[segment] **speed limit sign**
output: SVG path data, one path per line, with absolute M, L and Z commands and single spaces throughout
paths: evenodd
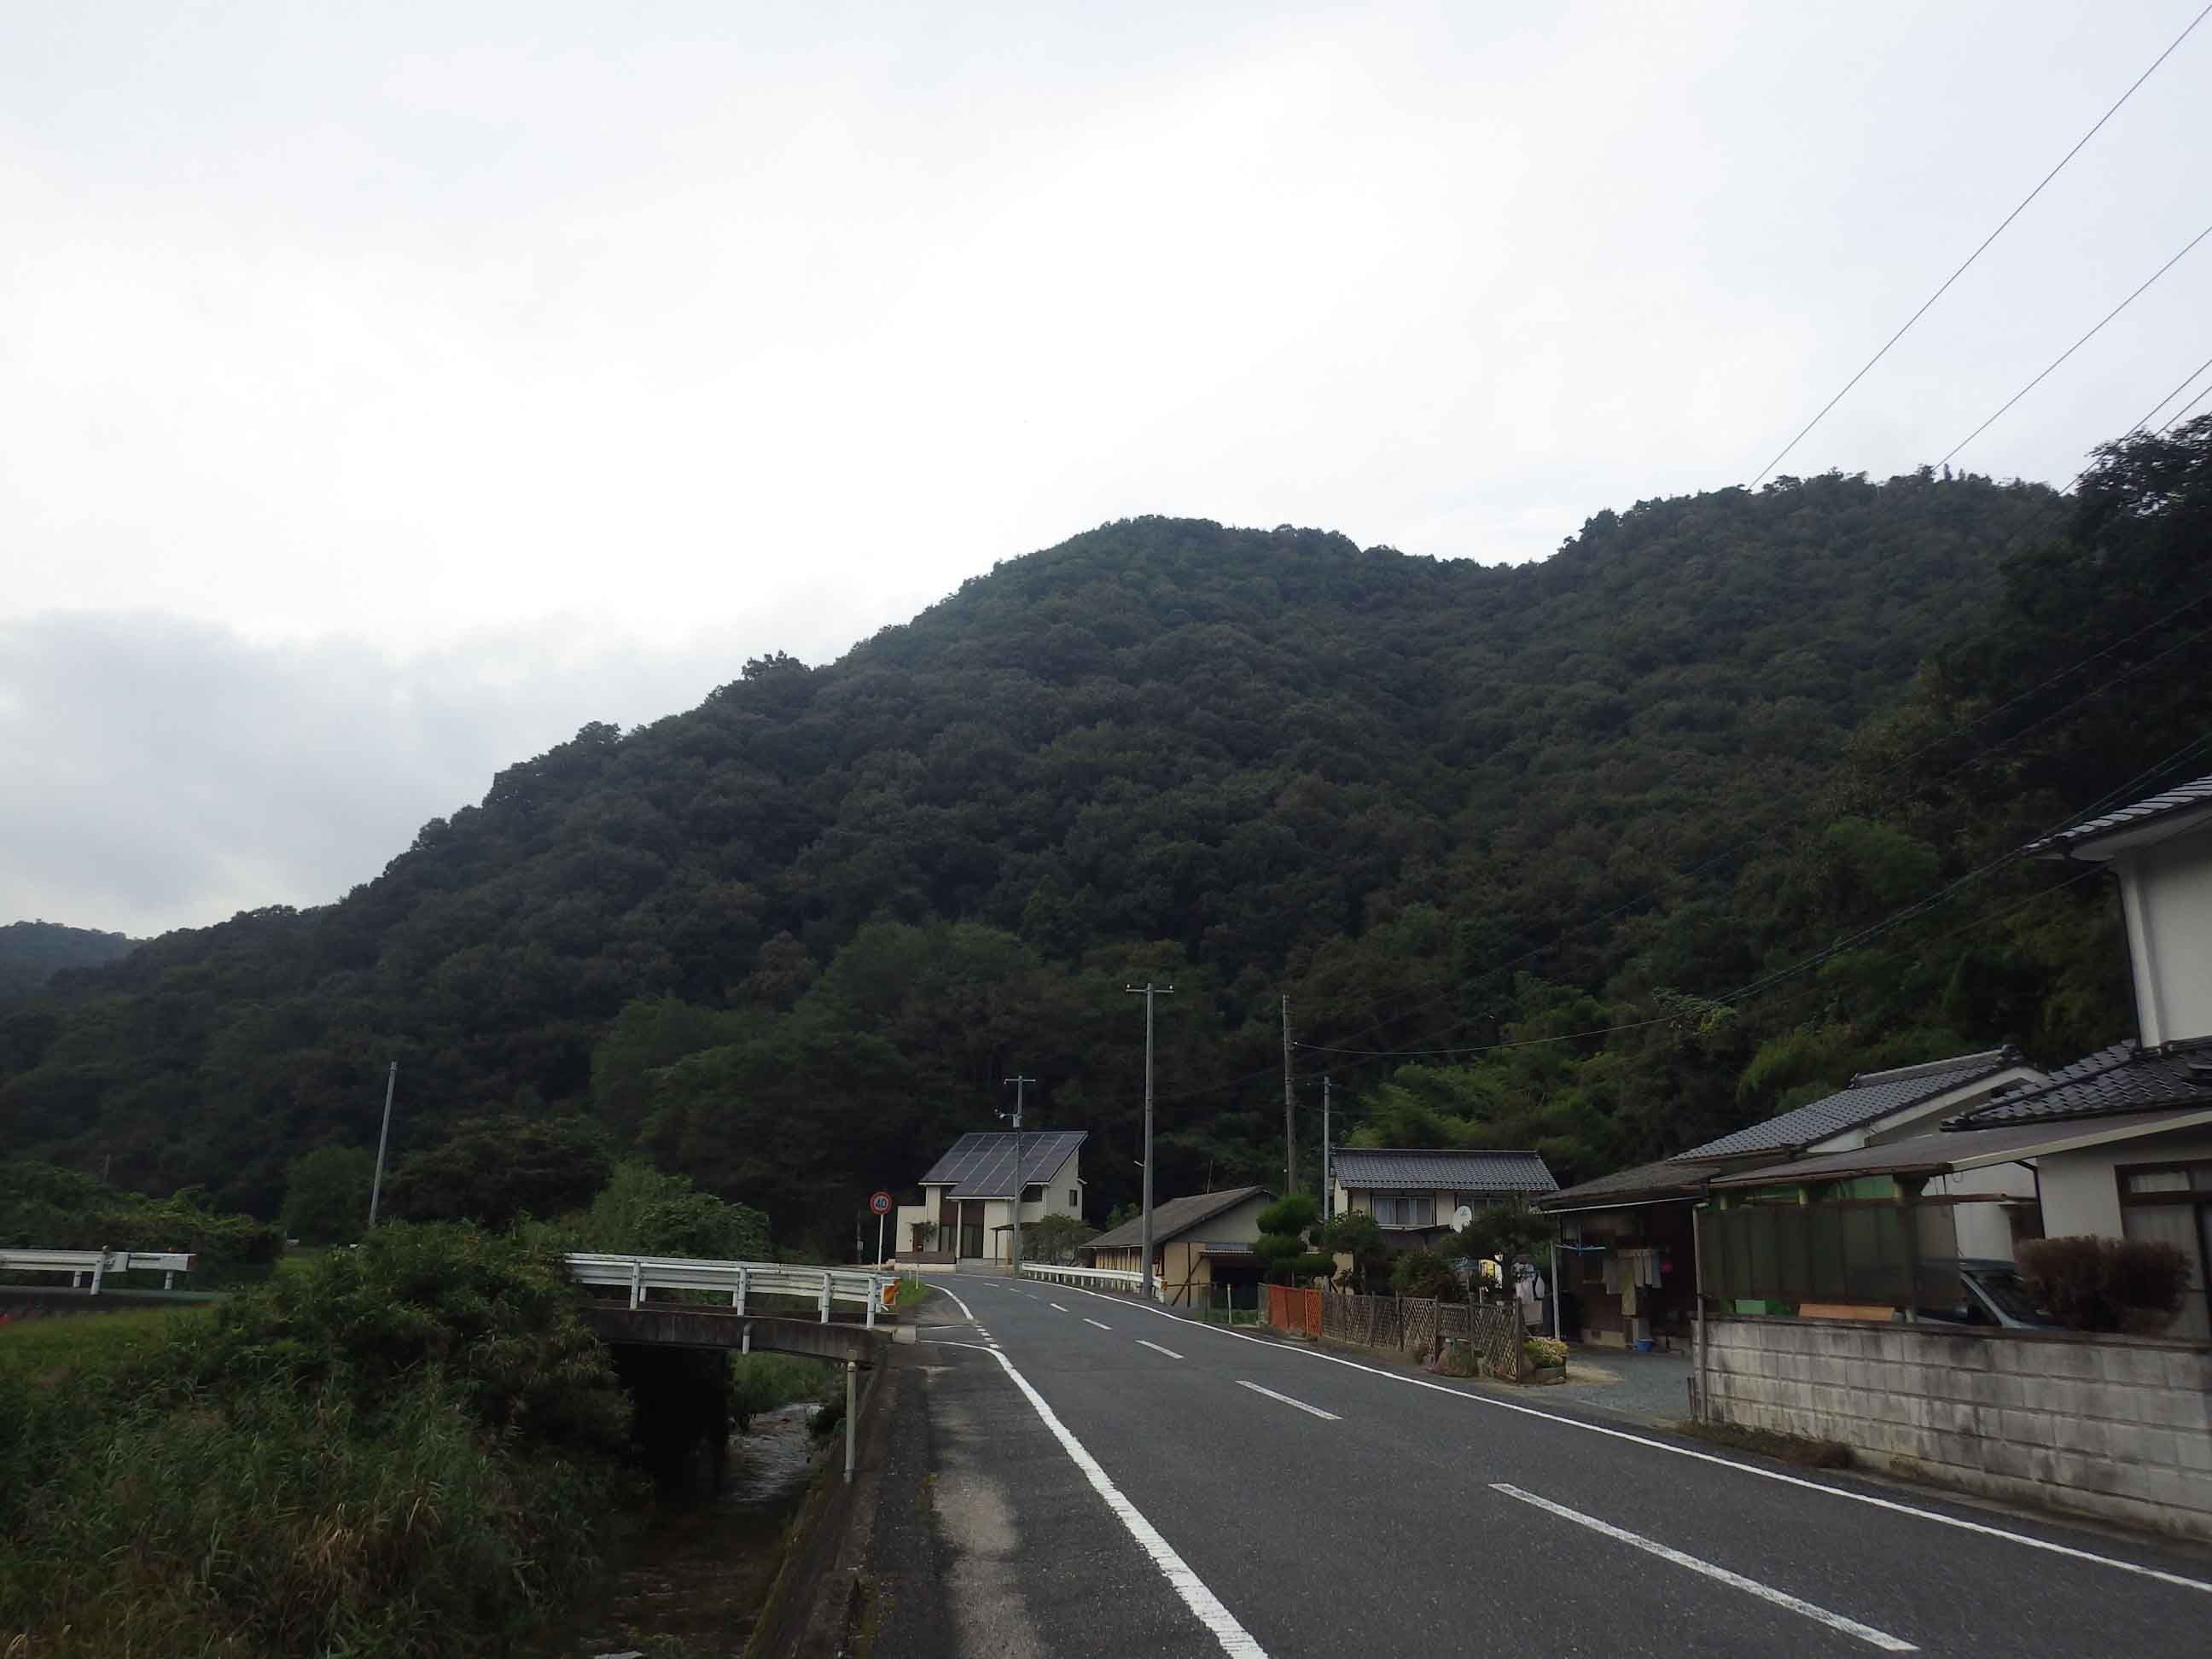
M 878 1191 L 872 1194 L 869 1201 L 869 1207 L 872 1212 L 880 1215 L 887 1214 L 892 1209 L 892 1200 L 889 1192 Z

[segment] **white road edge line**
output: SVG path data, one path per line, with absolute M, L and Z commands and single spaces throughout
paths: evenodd
M 1171 1358 L 1180 1360 L 1183 1358 L 1182 1355 L 1174 1351 L 1144 1339 L 1135 1339 L 1139 1344 Z
M 1341 1421 L 1339 1415 L 1279 1393 L 1249 1380 L 1237 1379 L 1238 1385 L 1328 1421 Z
M 1844 1632 L 1884 1650 L 1902 1653 L 1918 1650 L 1913 1644 L 1637 1534 L 1505 1483 L 1491 1483 L 1492 1490 L 1534 1506 Z
M 1112 1328 L 1088 1316 L 1085 1316 L 1084 1322 L 1089 1323 L 1100 1329 L 1110 1331 Z
M 1067 1312 L 1071 1310 L 1061 1304 L 1052 1303 L 1048 1304 L 1058 1311 Z
M 1863 1492 L 1831 1486 L 1642 1436 L 1364 1364 L 1343 1357 L 1251 1336 L 1234 1330 L 1185 1319 L 1128 1297 L 1084 1290 L 1084 1293 L 1149 1311 L 1184 1327 L 1339 1364 L 1395 1382 L 1443 1394 L 1474 1404 L 1522 1414 L 1830 1496 L 2021 1545 L 2069 1559 L 2110 1567 L 2182 1588 L 2212 1594 L 2212 1581 L 2197 1579 Z
M 968 1305 L 957 1293 L 941 1286 L 933 1286 L 940 1290 L 959 1306 L 964 1316 L 973 1322 L 975 1316 Z
M 1266 1651 L 1135 1506 L 1120 1492 L 1098 1462 L 1054 1414 L 1038 1392 L 999 1350 L 981 1349 L 991 1354 L 1030 1404 L 1093 1487 L 1158 1567 L 1173 1589 L 1232 1659 L 1269 1659 Z

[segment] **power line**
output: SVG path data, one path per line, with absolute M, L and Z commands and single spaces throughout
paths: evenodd
M 1750 487 L 1754 489 L 1889 351 L 2042 191 L 2212 11 L 2212 4 L 2206 5 L 2183 30 L 2027 194 L 1875 354 L 1761 471 Z
M 2212 356 L 2209 356 L 2130 428 L 2124 437 L 2143 430 L 2165 406 L 2185 390 L 2209 368 L 2212 368 Z M 2199 392 L 2200 399 L 2205 393 Z M 2212 391 L 2212 386 L 2208 386 L 2207 391 Z
M 2212 385 L 2208 385 L 2165 426 L 2160 428 L 2158 435 L 2161 437 L 2180 424 L 2207 396 L 2212 396 Z
M 1946 465 L 2078 350 L 2212 233 L 2212 223 L 2209 225 L 2094 325 L 1942 457 L 1942 465 Z

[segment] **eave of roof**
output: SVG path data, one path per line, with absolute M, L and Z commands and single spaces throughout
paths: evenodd
M 1713 1191 L 1790 1187 L 1877 1175 L 1932 1176 L 1956 1172 L 2131 1139 L 2160 1132 L 2212 1125 L 2212 1102 L 2202 1108 L 2151 1112 L 2096 1121 L 2069 1121 L 2021 1123 L 1978 1130 L 1942 1131 L 1854 1151 L 1778 1164 L 1714 1177 L 1709 1183 Z
M 2212 775 L 2207 775 L 2032 842 L 2020 850 L 2023 856 L 2078 857 L 2093 847 L 2121 840 L 2156 839 L 2141 833 L 2157 824 L 2163 832 L 2170 821 L 2173 833 L 2179 833 L 2200 817 L 2212 823 Z

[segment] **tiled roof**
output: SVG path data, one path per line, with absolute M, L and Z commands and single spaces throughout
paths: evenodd
M 1741 1167 L 1739 1160 L 1697 1160 L 1683 1158 L 1631 1167 L 1534 1200 L 1534 1207 L 1550 1213 L 1654 1200 L 1694 1197 L 1701 1194 L 1706 1179 L 1717 1173 Z
M 2083 1146 L 2119 1145 L 2176 1127 L 2197 1127 L 2212 1109 L 2212 1099 L 2197 1103 L 2196 1109 L 2166 1109 L 2095 1122 L 2034 1121 L 1936 1132 L 1844 1152 L 1735 1170 L 1711 1179 L 1714 1191 L 1800 1186 L 1873 1175 L 1929 1175 L 2036 1158 Z
M 1916 1103 L 1966 1085 L 2022 1061 L 2016 1050 L 2002 1048 L 1855 1077 L 1845 1089 L 1778 1116 L 1707 1142 L 1679 1155 L 1686 1160 L 1801 1147 L 1872 1121 Z
M 1446 1151 L 1344 1148 L 1333 1152 L 1335 1181 L 1349 1189 L 1425 1189 L 1532 1194 L 1556 1191 L 1556 1182 L 1538 1153 L 1521 1151 Z
M 1011 1132 L 978 1132 L 963 1135 L 924 1174 L 918 1185 L 951 1185 L 954 1198 L 1012 1197 L 1015 1134 Z M 1020 1135 L 1024 1186 L 1047 1181 L 1087 1137 L 1087 1132 L 1042 1130 Z
M 1249 1186 L 1165 1200 L 1154 1206 L 1152 1236 L 1155 1246 L 1217 1217 L 1256 1195 L 1269 1196 L 1266 1188 Z M 1084 1251 L 1135 1248 L 1141 1251 L 1143 1223 L 1141 1216 L 1082 1243 L 1079 1248 Z
M 2212 806 L 2212 775 L 2209 775 L 2044 837 L 2021 848 L 2023 854 L 2063 854 L 2083 842 L 2093 840 L 2118 829 L 2130 828 L 2168 814 L 2196 807 Z
M 2200 1042 L 2146 1053 L 2130 1040 L 2116 1044 L 2052 1073 L 2048 1086 L 2002 1094 L 1977 1109 L 1948 1121 L 1946 1127 L 1978 1130 L 2002 1124 L 2120 1114 L 2168 1106 L 2212 1106 L 2212 1042 Z

